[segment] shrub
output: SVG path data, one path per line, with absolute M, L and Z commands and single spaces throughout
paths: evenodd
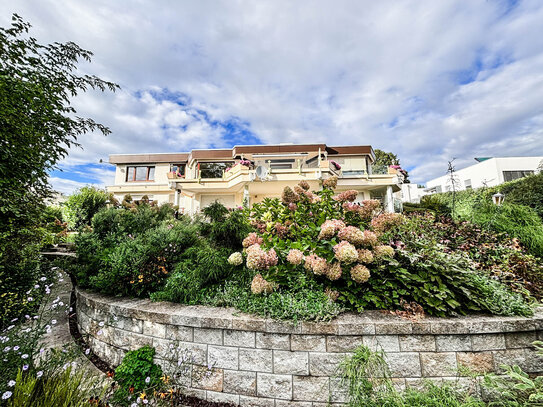
M 101 209 L 105 207 L 110 195 L 103 190 L 97 188 L 95 187 L 87 186 L 80 189 L 69 197 L 65 203 L 63 208 L 65 217 L 71 229 L 78 229 L 83 226 L 90 225 L 92 217 Z
M 533 175 L 514 181 L 503 184 L 498 187 L 499 191 L 504 194 L 507 203 L 531 207 L 538 215 L 543 220 L 543 172 L 538 173 L 540 174 Z
M 153 391 L 159 391 L 163 384 L 161 367 L 153 362 L 153 358 L 155 354 L 155 349 L 147 345 L 136 350 L 127 352 L 123 359 L 121 364 L 115 369 L 115 379 L 119 385 L 113 397 L 114 401 L 120 405 L 127 405 L 131 404 L 131 400 L 139 397 L 144 400 L 147 392 L 151 395 Z
M 255 281 L 271 282 L 293 292 L 303 287 L 297 285 L 299 281 L 310 280 L 317 282 L 315 286 L 337 292 L 339 303 L 351 309 L 361 310 L 366 308 L 399 309 L 406 302 L 418 302 L 428 313 L 440 316 L 465 313 L 474 310 L 483 310 L 505 315 L 529 315 L 532 311 L 520 295 L 513 293 L 498 283 L 492 283 L 486 276 L 478 276 L 471 263 L 462 254 L 452 255 L 444 252 L 438 243 L 426 238 L 408 224 L 408 219 L 398 214 L 380 212 L 378 202 L 365 200 L 361 205 L 351 203 L 357 194 L 349 190 L 335 196 L 332 187 L 327 186 L 321 191 L 313 193 L 299 186 L 293 189 L 285 188 L 281 201 L 268 199 L 254 205 L 251 214 L 252 225 L 259 231 L 247 236 L 243 243 L 247 267 L 256 274 Z M 301 251 L 304 257 L 303 263 L 292 260 L 294 251 Z M 404 228 L 408 231 L 401 236 L 406 242 L 397 245 L 398 235 Z M 490 290 L 495 290 L 499 295 L 487 297 Z M 270 290 L 252 290 L 256 293 Z
M 76 372 L 72 371 L 72 366 L 65 369 L 49 372 L 40 375 L 39 377 L 34 374 L 24 374 L 20 369 L 17 375 L 14 388 L 3 395 L 12 393 L 5 404 L 9 407 L 55 407 L 60 406 L 81 407 L 90 405 L 89 400 L 92 399 L 97 401 L 104 397 L 107 387 L 96 375 L 92 375 L 84 371 L 85 370 Z

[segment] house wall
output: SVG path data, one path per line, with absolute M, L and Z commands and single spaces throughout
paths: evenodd
M 456 171 L 454 175 L 457 181 L 456 190 L 466 190 L 466 180 L 471 180 L 472 189 L 483 187 L 485 182 L 488 187 L 499 185 L 504 182 L 503 171 L 513 171 L 528 170 L 535 171 L 543 158 L 542 156 L 539 157 L 510 157 L 492 158 L 465 168 Z M 450 176 L 444 175 L 427 182 L 427 188 L 431 188 L 440 185 L 443 193 L 449 189 L 452 190 L 450 180 Z

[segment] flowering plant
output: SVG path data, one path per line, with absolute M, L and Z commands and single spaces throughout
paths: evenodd
M 333 160 L 330 160 L 330 162 L 336 169 L 337 170 L 341 170 L 342 167 L 341 166 L 339 163 Z

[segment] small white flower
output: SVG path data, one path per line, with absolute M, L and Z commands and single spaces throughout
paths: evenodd
M 39 353 L 42 354 L 44 354 L 42 353 L 46 350 L 44 348 L 40 348 Z
M 85 351 L 85 355 L 89 355 L 90 351 L 90 349 L 86 349 Z
M 150 377 L 146 377 L 145 382 L 147 384 L 151 383 L 150 382 Z
M 36 374 L 37 378 L 39 378 L 43 375 L 43 371 L 38 371 Z
M 27 300 L 28 302 L 32 302 L 33 301 L 33 297 L 28 297 Z
M 104 322 L 102 321 L 103 322 L 99 322 L 99 326 L 102 327 L 104 326 Z
M 7 352 L 11 350 L 11 347 L 8 346 L 4 348 L 4 352 Z
M 64 363 L 63 370 L 66 370 L 70 365 L 70 363 L 66 363 L 65 365 Z
M 40 287 L 39 283 L 38 285 L 37 283 L 34 287 L 35 289 L 39 289 Z
M 18 318 L 15 318 L 10 321 L 13 322 L 14 322 L 18 320 Z
M 30 356 L 28 354 L 24 354 L 20 357 L 23 359 L 26 359 Z
M 14 346 L 13 349 L 14 351 L 18 351 L 20 347 L 18 346 Z
M 11 380 L 8 382 L 8 387 L 12 387 L 15 386 L 16 382 L 17 381 Z
M 58 303 L 59 306 L 63 306 L 64 304 L 62 301 Z
M 7 330 L 10 330 L 14 328 L 15 326 L 16 325 L 11 325 L 9 326 L 8 326 Z
M 54 319 L 50 322 L 54 325 L 58 322 L 56 321 L 58 320 Z
M 24 371 L 28 370 L 29 366 L 30 365 L 23 365 L 22 370 Z
M 26 319 L 30 319 L 31 317 L 29 315 L 25 315 L 25 317 Z
M 103 334 L 103 330 L 99 330 L 97 333 L 98 336 L 99 334 L 99 336 Z
M 42 281 L 46 281 L 46 277 L 42 277 L 41 276 L 40 281 L 44 282 Z
M 146 399 L 144 399 L 143 402 L 144 404 L 148 404 L 148 400 Z
M 12 392 L 8 391 L 7 391 L 3 393 L 2 398 L 4 400 L 5 400 L 11 397 L 12 396 Z

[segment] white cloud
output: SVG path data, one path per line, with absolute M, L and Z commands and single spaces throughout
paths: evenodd
M 95 53 L 93 64 L 82 64 L 82 69 L 121 84 L 123 90 L 113 95 L 90 92 L 76 99 L 77 110 L 111 127 L 113 133 L 106 137 L 94 133 L 81 138 L 84 150 L 73 150 L 64 165 L 95 163 L 113 153 L 176 151 L 230 144 L 224 130 L 213 122 L 238 118 L 247 123 L 256 136 L 266 143 L 322 141 L 332 144 L 368 144 L 398 153 L 404 165 L 410 167 L 413 180 L 419 182 L 446 172 L 446 161 L 457 156 L 457 167 L 470 163 L 474 156 L 543 154 L 543 37 L 540 33 L 543 22 L 543 3 L 538 0 L 519 1 L 515 8 L 507 1 L 405 0 L 392 3 L 369 1 L 272 1 L 126 2 L 68 0 L 64 2 L 22 0 L 0 5 L 0 24 L 6 26 L 11 12 L 17 12 L 34 24 L 33 35 L 43 42 L 72 40 Z M 157 95 L 163 90 L 184 95 L 183 105 Z

